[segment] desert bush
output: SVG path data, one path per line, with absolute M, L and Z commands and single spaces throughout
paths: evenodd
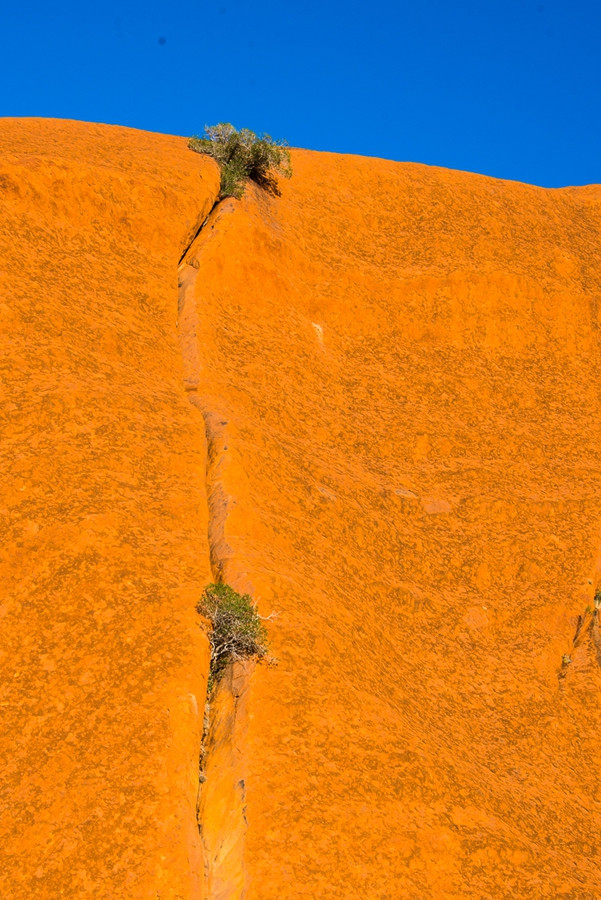
M 211 656 L 209 690 L 213 687 L 230 661 L 251 658 L 261 659 L 267 657 L 268 651 L 267 631 L 250 595 L 246 594 L 241 595 L 226 584 L 210 584 L 205 589 L 196 610 L 211 621 L 212 629 L 210 634 Z
M 285 141 L 276 141 L 266 134 L 260 136 L 248 129 L 237 130 L 230 123 L 221 123 L 217 125 L 205 127 L 205 137 L 191 137 L 188 146 L 196 152 L 208 154 L 218 162 L 221 172 L 220 200 L 226 197 L 240 198 L 243 194 L 245 179 L 249 179 L 271 194 L 279 195 L 277 175 L 288 178 L 292 175 L 290 154 Z

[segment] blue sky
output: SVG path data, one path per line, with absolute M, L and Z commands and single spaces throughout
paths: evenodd
M 186 135 L 202 132 L 204 125 L 224 121 L 287 139 L 291 145 L 440 165 L 548 186 L 601 182 L 601 4 L 582 0 L 482 0 L 424 0 L 413 4 L 375 0 L 371 2 L 242 0 L 202 0 L 73 2 L 28 0 L 5 8 L 0 18 L 0 115 L 71 118 L 120 124 L 155 131 Z

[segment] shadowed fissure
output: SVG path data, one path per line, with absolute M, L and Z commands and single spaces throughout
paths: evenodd
M 220 202 L 218 198 L 213 204 L 209 212 L 197 228 L 195 232 L 183 251 L 178 262 L 178 266 L 180 266 L 190 251 L 196 240 L 218 206 Z
M 204 852 L 204 897 L 210 900 L 236 900 L 244 895 L 243 849 L 246 824 L 244 756 L 242 752 L 246 728 L 246 703 L 250 665 L 242 663 L 230 665 L 206 701 L 202 745 L 200 749 L 197 806 L 197 819 Z M 178 333 L 184 368 L 184 388 L 190 402 L 201 415 L 204 423 L 208 520 L 208 538 L 212 575 L 215 582 L 236 582 L 239 575 L 232 550 L 227 541 L 225 530 L 229 507 L 236 502 L 228 493 L 224 483 L 227 477 L 228 420 L 214 408 L 204 370 L 200 334 L 200 320 L 196 298 L 196 287 L 203 247 L 213 234 L 215 226 L 223 213 L 231 210 L 231 203 L 216 202 L 180 258 L 178 270 Z

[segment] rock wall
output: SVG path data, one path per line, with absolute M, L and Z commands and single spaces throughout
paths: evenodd
M 231 572 L 253 588 L 263 614 L 278 613 L 271 626 L 278 668 L 259 667 L 250 680 L 244 759 L 237 764 L 245 785 L 246 848 L 239 868 L 251 900 L 301 896 L 327 898 L 595 897 L 598 891 L 600 803 L 597 766 L 600 672 L 589 625 L 573 643 L 598 578 L 601 513 L 601 432 L 599 337 L 601 188 L 552 191 L 429 167 L 296 151 L 293 177 L 278 200 L 251 190 L 199 250 L 197 286 L 209 401 L 230 430 L 223 456 L 232 500 L 225 530 Z
M 286 898 L 593 898 L 598 896 L 601 808 L 596 759 L 601 722 L 598 623 L 591 609 L 601 567 L 601 368 L 599 362 L 601 187 L 549 190 L 430 167 L 294 150 L 294 175 L 276 198 L 249 187 L 243 200 L 220 203 L 190 246 L 216 198 L 219 177 L 213 163 L 188 151 L 182 139 L 78 123 L 5 119 L 0 125 L 2 388 L 2 512 L 7 530 L 0 548 L 3 671 L 1 753 L 3 803 L 1 896 L 282 900 Z M 214 704 L 200 795 L 201 837 L 195 811 L 208 649 L 193 608 L 204 583 L 216 576 L 254 594 L 269 626 L 277 666 L 240 667 L 227 675 Z
M 0 895 L 7 900 L 68 897 L 198 898 L 205 872 L 195 810 L 208 657 L 206 642 L 193 607 L 210 575 L 205 478 L 206 458 L 203 420 L 186 398 L 177 328 L 177 266 L 181 253 L 212 206 L 219 185 L 216 165 L 187 151 L 184 140 L 83 123 L 4 119 L 0 124 L 0 224 L 1 416 L 0 467 L 2 665 L 0 753 L 1 826 Z

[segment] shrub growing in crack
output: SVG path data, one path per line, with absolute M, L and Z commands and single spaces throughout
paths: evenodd
M 219 123 L 218 125 L 205 127 L 205 137 L 191 137 L 188 146 L 194 151 L 210 155 L 218 162 L 221 172 L 221 183 L 219 199 L 230 197 L 240 198 L 244 194 L 245 179 L 250 179 L 266 191 L 279 196 L 277 175 L 290 179 L 292 174 L 290 154 L 285 141 L 276 141 L 266 134 L 260 136 L 248 129 L 237 130 L 230 123 Z
M 250 595 L 246 594 L 240 595 L 227 584 L 210 584 L 205 589 L 196 610 L 211 621 L 212 629 L 209 637 L 211 646 L 211 662 L 208 688 L 210 692 L 223 673 L 229 661 L 252 658 L 263 659 L 268 656 L 268 641 L 266 628 Z

